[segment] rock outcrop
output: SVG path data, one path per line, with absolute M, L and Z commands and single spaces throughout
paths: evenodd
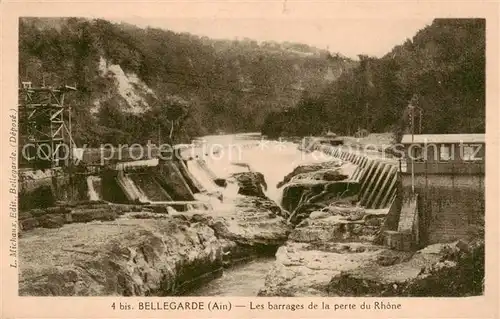
M 292 172 L 288 174 L 284 177 L 283 181 L 279 182 L 276 187 L 279 188 L 288 183 L 292 180 L 292 178 L 300 174 L 315 172 L 320 170 L 327 169 L 325 170 L 339 168 L 342 166 L 342 161 L 336 160 L 337 161 L 324 162 L 326 163 L 306 164 L 297 166 Z
M 334 209 L 329 212 L 314 212 L 292 231 L 286 244 L 277 249 L 275 264 L 266 277 L 265 287 L 258 294 L 262 296 L 288 296 L 292 297 L 307 296 L 444 296 L 477 295 L 482 293 L 482 281 L 484 277 L 484 255 L 480 251 L 484 248 L 484 244 L 471 244 L 458 242 L 447 244 L 435 244 L 415 252 L 405 252 L 392 250 L 387 247 L 371 244 L 378 227 L 385 216 L 355 208 L 349 211 L 344 207 L 340 210 Z
M 242 172 L 240 173 L 236 173 L 231 175 L 230 179 L 233 179 L 237 182 L 239 189 L 237 194 L 249 196 L 254 196 L 262 198 L 267 198 L 263 191 L 267 190 L 267 185 L 264 177 L 262 173 L 256 172 Z
M 360 268 L 344 272 L 332 278 L 327 289 L 330 296 L 380 296 L 389 297 L 393 296 L 408 297 L 416 296 L 423 297 L 444 297 L 475 296 L 482 295 L 484 290 L 484 240 L 473 240 L 469 242 L 461 241 L 445 244 L 434 244 L 417 251 L 409 260 L 397 261 L 390 260 L 389 264 L 380 266 L 375 263 L 369 263 Z
M 282 206 L 286 211 L 290 212 L 289 220 L 292 224 L 296 225 L 309 216 L 311 212 L 325 208 L 333 202 L 337 202 L 352 203 L 358 200 L 357 196 L 361 187 L 360 183 L 349 179 L 349 173 L 345 172 L 341 162 L 335 161 L 319 164 L 315 164 L 298 166 L 292 173 L 288 174 L 278 186 L 283 187 Z
M 57 230 L 35 229 L 20 239 L 20 257 L 21 261 L 19 294 L 40 296 L 105 295 L 163 295 L 178 294 L 191 284 L 192 280 L 202 277 L 214 276 L 217 271 L 221 272 L 222 262 L 222 251 L 213 230 L 206 225 L 184 221 L 178 218 L 168 217 L 164 219 L 124 219 L 111 223 L 70 224 Z
M 24 232 L 20 238 L 20 295 L 56 296 L 87 295 L 141 295 L 180 295 L 210 279 L 221 275 L 225 265 L 247 259 L 260 254 L 274 254 L 278 246 L 284 243 L 290 230 L 289 224 L 280 215 L 279 208 L 267 199 L 243 196 L 235 201 L 234 209 L 223 211 L 177 213 L 170 210 L 163 213 L 142 211 L 122 213 L 112 221 L 103 219 L 85 222 L 100 214 L 82 208 L 72 217 L 79 216 L 81 222 L 68 224 L 58 229 L 37 228 Z
M 270 200 L 256 197 L 243 197 L 235 200 L 235 213 L 229 219 L 225 216 L 217 216 L 210 220 L 209 224 L 215 231 L 218 237 L 227 239 L 243 246 L 250 246 L 269 251 L 273 254 L 281 244 L 287 240 L 291 227 L 282 216 L 281 209 Z
M 417 251 L 397 251 L 374 243 L 390 210 L 369 210 L 355 205 L 359 184 L 353 183 L 343 174 L 340 167 L 326 168 L 320 165 L 310 165 L 297 168 L 285 178 L 283 201 L 283 208 L 292 211 L 289 220 L 295 227 L 285 244 L 279 248 L 276 254 L 276 262 L 266 277 L 265 285 L 259 292 L 259 296 L 287 296 L 291 297 L 308 296 L 444 296 L 477 295 L 482 293 L 482 281 L 484 277 L 484 243 L 466 243 L 436 244 Z
M 337 206 L 331 206 L 321 211 L 315 211 L 295 227 L 285 245 L 279 248 L 276 254 L 276 263 L 267 276 L 265 286 L 258 294 L 264 296 L 328 296 L 328 285 L 333 277 L 344 271 L 360 267 L 371 260 L 375 260 L 386 250 L 384 247 L 371 244 L 371 242 L 384 215 L 371 213 L 357 207 Z

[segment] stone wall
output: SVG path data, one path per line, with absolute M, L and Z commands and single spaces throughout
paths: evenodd
M 74 175 L 71 182 L 69 175 L 59 170 L 45 169 L 47 170 L 40 170 L 24 171 L 20 172 L 18 188 L 20 210 L 24 210 L 36 208 L 45 208 L 53 206 L 58 201 L 75 201 L 87 199 L 86 179 L 79 175 Z
M 25 211 L 20 211 L 19 216 L 20 232 L 24 233 L 36 228 L 59 228 L 66 224 L 77 223 L 85 223 L 93 221 L 112 221 L 127 212 L 142 211 L 147 211 L 146 207 L 134 205 L 111 204 L 101 201 L 83 201 L 69 205 L 63 205 L 44 208 L 37 208 Z
M 443 242 L 450 242 L 458 239 L 465 238 L 472 235 L 480 229 L 484 222 L 485 203 L 484 186 L 484 176 L 476 175 L 415 175 L 415 191 L 419 194 L 418 207 L 420 222 L 421 245 Z M 408 198 L 411 193 L 411 175 L 402 175 L 403 198 Z

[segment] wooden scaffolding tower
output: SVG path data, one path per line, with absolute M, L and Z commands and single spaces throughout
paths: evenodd
M 72 91 L 77 91 L 75 87 L 65 86 L 56 88 L 48 87 L 32 87 L 31 82 L 22 82 L 22 87 L 19 88 L 19 98 L 20 132 L 21 137 L 19 147 L 21 148 L 19 162 L 20 166 L 35 168 L 55 168 L 71 164 L 73 154 L 74 143 L 71 134 L 71 107 L 64 106 L 64 98 L 66 93 Z

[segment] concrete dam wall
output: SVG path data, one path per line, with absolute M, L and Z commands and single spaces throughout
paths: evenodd
M 135 165 L 118 165 L 114 167 L 101 167 L 98 173 L 90 172 L 74 174 L 71 179 L 67 172 L 48 169 L 44 171 L 37 170 L 21 172 L 20 191 L 20 203 L 30 203 L 33 207 L 22 207 L 22 209 L 41 208 L 55 206 L 59 202 L 100 201 L 123 204 L 174 203 L 197 203 L 194 194 L 199 193 L 206 193 L 207 189 L 192 174 L 183 161 L 162 161 L 153 165 L 139 163 Z M 202 164 L 197 163 L 201 173 L 210 174 Z
M 415 189 L 419 194 L 419 199 L 417 205 L 420 221 L 419 225 L 420 243 L 427 244 L 449 242 L 475 235 L 480 229 L 484 229 L 485 207 L 484 175 L 415 175 Z M 402 198 L 410 198 L 411 190 L 411 176 L 402 175 Z
M 369 209 L 390 209 L 388 217 L 383 228 L 386 233 L 377 242 L 383 242 L 392 247 L 399 247 L 403 250 L 409 250 L 409 244 L 413 248 L 439 243 L 449 242 L 474 236 L 484 225 L 485 197 L 484 174 L 467 174 L 463 173 L 451 174 L 415 174 L 414 191 L 418 196 L 412 194 L 412 179 L 410 174 L 398 174 L 397 160 L 378 158 L 373 154 L 364 154 L 358 151 L 339 146 L 334 146 L 311 142 L 306 149 L 319 151 L 340 159 L 350 162 L 358 166 L 352 178 L 361 184 L 359 199 L 359 205 Z
M 397 183 L 398 179 L 397 168 L 397 162 L 394 160 L 378 158 L 374 156 L 368 155 L 358 152 L 347 151 L 340 146 L 334 146 L 321 144 L 317 144 L 313 142 L 307 149 L 320 151 L 326 154 L 355 164 L 357 167 L 351 178 L 352 179 L 358 181 L 361 185 L 359 196 L 361 206 L 370 209 L 379 209 L 388 208 L 395 199 L 397 192 Z

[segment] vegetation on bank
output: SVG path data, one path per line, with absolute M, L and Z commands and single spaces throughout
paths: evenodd
M 395 47 L 381 58 L 359 55 L 359 62 L 302 44 L 266 42 L 261 43 L 251 40 L 216 40 L 152 28 L 143 29 L 125 24 L 114 24 L 104 20 L 91 20 L 72 18 L 24 18 L 20 20 L 19 43 L 19 71 L 21 80 L 30 80 L 35 84 L 76 84 L 79 92 L 67 96 L 67 102 L 73 105 L 75 138 L 78 144 L 121 143 L 143 143 L 169 137 L 173 125 L 173 141 L 188 141 L 191 137 L 221 131 L 227 132 L 260 131 L 269 137 L 317 135 L 331 129 L 338 134 L 352 135 L 359 130 L 373 132 L 393 132 L 400 136 L 406 124 L 408 103 L 412 99 L 423 111 L 422 131 L 428 133 L 485 132 L 485 19 L 438 19 L 402 44 Z M 102 74 L 102 60 L 108 65 L 118 65 L 125 73 L 135 75 L 148 89 L 142 88 L 147 106 L 137 113 L 127 111 L 127 99 L 117 89 L 116 78 Z M 90 112 L 97 105 L 95 113 Z
M 411 39 L 395 47 L 382 58 L 376 58 L 360 55 L 360 64 L 343 75 L 319 94 L 310 92 L 301 99 L 295 108 L 275 112 L 267 116 L 262 132 L 268 136 L 311 135 L 319 134 L 329 129 L 339 134 L 353 135 L 359 128 L 374 132 L 393 132 L 400 136 L 406 124 L 408 103 L 413 98 L 413 102 L 423 110 L 422 131 L 426 133 L 481 133 L 485 131 L 485 19 L 435 19 L 431 25 L 421 30 Z
M 170 134 L 173 119 L 170 115 L 182 105 L 182 115 L 175 120 L 176 129 L 173 137 L 175 141 L 189 141 L 190 137 L 221 131 L 228 132 L 259 131 L 267 114 L 272 111 L 294 106 L 300 99 L 304 90 L 318 91 L 356 63 L 344 57 L 301 44 L 268 42 L 260 43 L 249 39 L 237 40 L 215 40 L 184 33 L 179 33 L 153 28 L 143 29 L 125 24 L 115 24 L 108 21 L 71 18 L 21 18 L 19 28 L 19 72 L 21 81 L 31 81 L 35 86 L 44 84 L 55 86 L 62 84 L 76 85 L 78 92 L 67 95 L 66 102 L 73 105 L 74 138 L 79 145 L 85 143 L 92 145 L 103 143 L 145 143 L 148 139 L 155 143 L 159 134 L 164 138 Z M 138 90 L 147 105 L 138 112 L 129 112 L 127 102 L 128 96 L 120 93 L 116 76 L 105 74 L 102 69 L 111 65 L 120 67 L 126 75 L 134 74 L 147 88 L 132 82 L 133 87 Z

